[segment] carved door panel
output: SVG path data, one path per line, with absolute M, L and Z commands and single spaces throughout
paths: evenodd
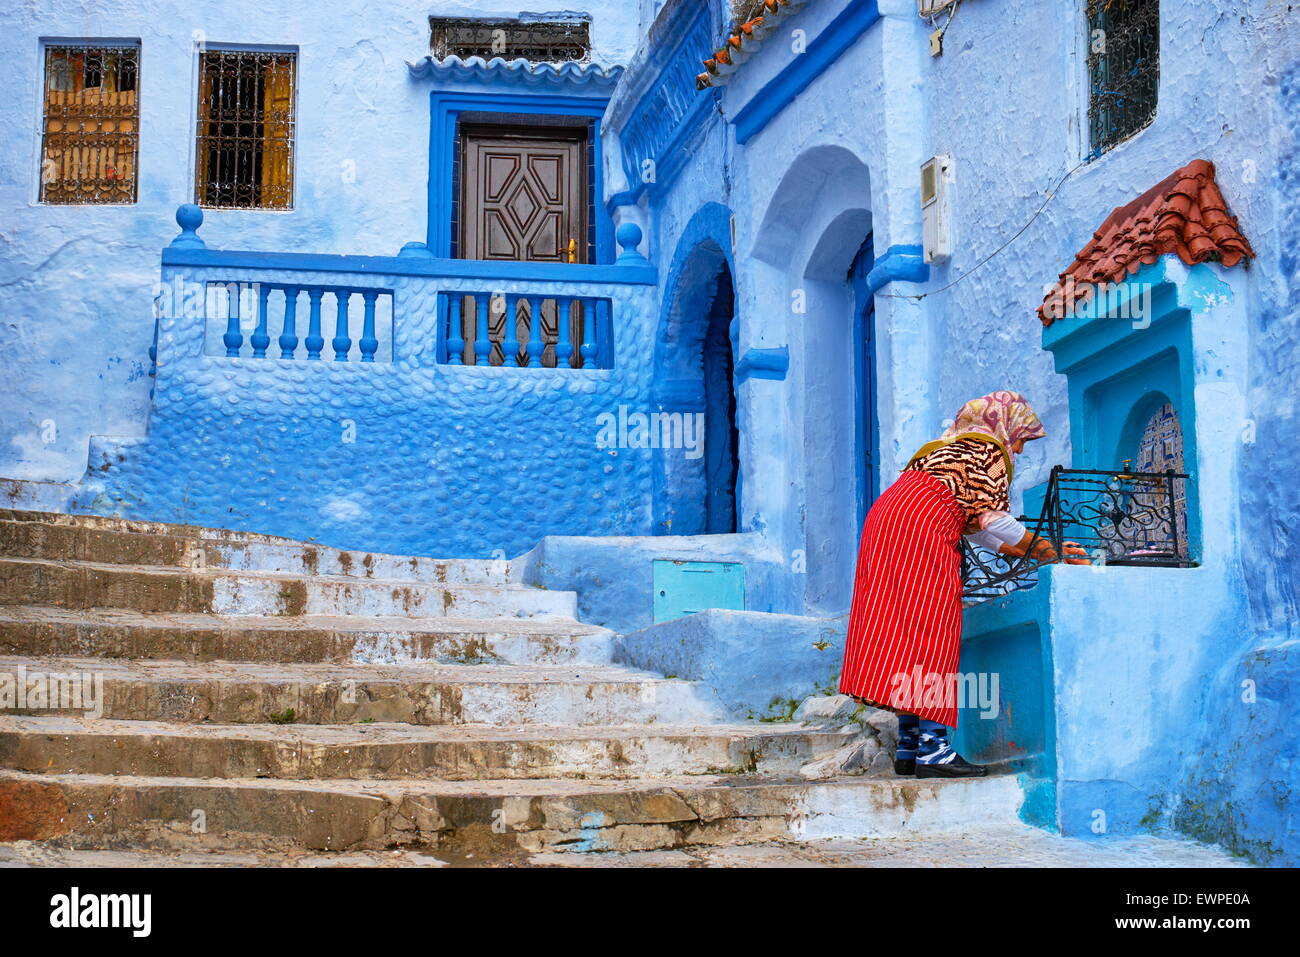
M 586 262 L 586 199 L 583 131 L 495 127 L 462 129 L 460 256 L 467 259 L 566 262 Z

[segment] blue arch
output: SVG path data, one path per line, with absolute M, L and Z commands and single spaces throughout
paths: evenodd
M 726 397 L 718 394 L 717 384 L 707 385 L 709 370 L 701 377 L 695 341 L 718 336 L 717 317 L 710 313 L 721 298 L 729 301 L 733 310 L 728 332 L 732 362 L 736 358 L 738 325 L 735 317 L 734 260 L 731 236 L 732 212 L 725 204 L 710 202 L 696 211 L 680 234 L 667 273 L 655 335 L 653 358 L 653 401 L 657 412 L 704 412 L 710 435 L 715 442 L 718 417 L 732 415 L 718 408 Z M 657 534 L 701 533 L 716 525 L 717 490 L 705 482 L 704 465 L 694 470 L 669 460 L 660 449 L 656 455 L 653 473 L 654 527 Z M 727 498 L 738 519 L 741 490 L 741 470 L 736 461 L 734 484 Z M 731 456 L 737 455 L 738 432 L 732 440 Z M 717 291 L 715 284 L 724 280 L 730 288 Z M 734 383 L 728 391 L 732 407 L 735 401 Z M 705 456 L 710 455 L 707 438 Z

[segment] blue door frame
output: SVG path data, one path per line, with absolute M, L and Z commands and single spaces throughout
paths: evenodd
M 866 278 L 874 265 L 872 236 L 868 235 L 856 254 L 849 271 L 849 277 L 852 289 L 855 434 L 855 452 L 857 522 L 860 527 L 867 511 L 879 493 L 879 433 L 877 416 L 874 329 L 874 295 Z
M 457 160 L 455 148 L 457 125 L 462 113 L 530 114 L 535 116 L 584 117 L 591 123 L 590 153 L 594 160 L 588 171 L 590 190 L 596 200 L 589 212 L 594 224 L 595 264 L 605 264 L 614 262 L 613 222 L 609 210 L 599 200 L 604 191 L 601 137 L 601 119 L 608 101 L 604 98 L 542 94 L 478 93 L 455 93 L 435 91 L 430 94 L 431 107 L 428 212 L 426 246 L 435 257 L 448 258 L 452 253 L 452 224 L 454 217 Z

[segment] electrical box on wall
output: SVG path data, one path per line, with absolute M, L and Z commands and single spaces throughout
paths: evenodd
M 951 207 L 951 196 L 955 173 L 955 164 L 950 154 L 939 154 L 921 165 L 921 197 L 923 224 L 924 261 L 928 263 L 945 260 L 951 255 L 953 247 L 953 229 Z

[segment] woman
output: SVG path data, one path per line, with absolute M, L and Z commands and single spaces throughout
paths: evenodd
M 1012 391 L 999 391 L 965 403 L 941 438 L 920 448 L 902 475 L 872 506 L 863 526 L 840 690 L 864 703 L 899 714 L 899 737 L 895 760 L 895 773 L 923 777 L 964 777 L 985 775 L 986 768 L 965 762 L 949 745 L 949 732 L 958 723 L 955 696 L 961 625 L 960 535 L 968 534 L 980 544 L 1017 556 L 1031 550 L 1039 562 L 1057 561 L 1053 548 L 1009 515 L 1009 486 L 1013 473 L 1013 455 L 1021 453 L 1026 442 L 1045 436 L 1045 429 L 1023 396 Z

